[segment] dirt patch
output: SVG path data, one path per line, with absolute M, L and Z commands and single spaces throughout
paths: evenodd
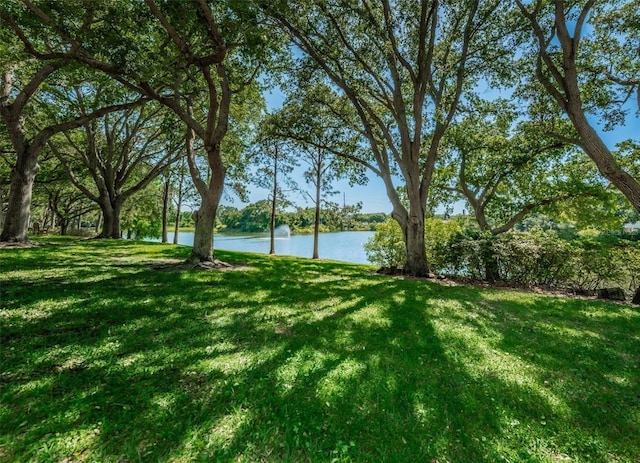
M 192 271 L 223 271 L 246 270 L 252 268 L 245 264 L 216 260 L 208 262 L 201 262 L 195 263 L 179 259 L 163 259 L 161 260 L 156 260 L 148 267 L 153 270 L 169 272 L 176 271 L 183 271 L 187 270 Z

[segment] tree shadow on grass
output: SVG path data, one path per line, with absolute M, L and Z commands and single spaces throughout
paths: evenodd
M 374 461 L 555 461 L 567 456 L 605 462 L 613 456 L 625 461 L 638 446 L 607 431 L 611 423 L 625 423 L 617 430 L 634 431 L 633 410 L 613 409 L 595 413 L 572 399 L 571 393 L 595 393 L 606 381 L 597 377 L 594 389 L 575 386 L 581 378 L 567 353 L 584 345 L 569 346 L 565 326 L 585 333 L 596 330 L 596 325 L 566 325 L 562 307 L 553 315 L 536 306 L 542 298 L 506 301 L 473 288 L 447 288 L 424 282 L 397 280 L 362 273 L 363 267 L 255 256 L 252 271 L 222 273 L 152 272 L 142 266 L 115 271 L 94 287 L 86 287 L 92 271 L 71 274 L 65 282 L 74 298 L 48 290 L 54 309 L 40 318 L 10 320 L 3 328 L 3 414 L 0 425 L 3 450 L 0 459 L 42 461 L 61 459 L 171 461 Z M 597 330 L 622 357 L 638 360 L 631 344 L 619 344 L 609 337 L 620 325 L 603 319 Z M 594 344 L 583 356 L 601 373 L 612 357 L 598 357 L 597 350 L 607 344 Z M 614 397 L 628 401 L 634 396 L 628 385 L 606 382 Z M 571 390 L 545 386 L 547 376 L 570 375 Z M 555 419 L 571 419 L 572 435 L 555 423 Z M 597 447 L 593 435 L 607 435 L 607 447 Z M 22 297 L 25 310 L 41 299 Z M 531 338 L 524 331 L 532 327 L 543 334 Z M 243 254 L 230 254 L 237 261 L 250 258 Z M 588 423 L 590 416 L 604 421 Z
M 477 311 L 484 328 L 500 334 L 498 348 L 531 365 L 536 382 L 547 395 L 557 397 L 571 415 L 571 419 L 584 430 L 575 445 L 587 454 L 598 453 L 598 448 L 625 442 L 640 454 L 640 365 L 640 310 L 629 306 L 553 297 L 542 297 L 533 302 L 514 302 L 505 297 L 498 304 L 489 292 L 479 296 L 494 302 L 492 311 Z M 608 459 L 613 460 L 617 455 L 609 455 Z

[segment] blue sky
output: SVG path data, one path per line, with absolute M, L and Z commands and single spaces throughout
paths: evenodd
M 362 212 L 369 213 L 378 212 L 391 213 L 392 207 L 386 194 L 384 184 L 380 178 L 371 173 L 368 184 L 363 186 L 358 185 L 351 187 L 347 181 L 338 181 L 333 184 L 333 189 L 340 193 L 324 199 L 342 204 L 352 205 L 362 201 Z M 283 93 L 277 88 L 265 93 L 268 110 L 273 111 L 281 107 L 284 99 Z M 251 184 L 249 198 L 249 203 L 267 199 L 270 192 Z M 289 199 L 299 207 L 311 207 L 314 205 L 305 194 L 300 192 L 291 193 Z M 293 174 L 294 179 L 300 188 L 312 192 L 312 186 L 307 186 L 303 176 L 305 166 L 301 165 Z M 247 204 L 241 202 L 236 198 L 231 201 L 227 198 L 221 202 L 241 209 Z

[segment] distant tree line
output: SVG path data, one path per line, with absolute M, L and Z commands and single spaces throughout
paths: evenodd
M 221 206 L 217 216 L 216 227 L 219 232 L 264 232 L 269 229 L 270 217 L 270 202 L 266 200 L 260 200 L 241 209 L 230 206 Z M 365 230 L 374 230 L 377 224 L 382 223 L 388 216 L 383 213 L 361 213 L 359 204 L 352 206 L 340 206 L 333 204 L 328 207 L 323 208 L 320 217 L 321 232 Z M 288 225 L 293 233 L 313 233 L 315 211 L 314 207 L 297 207 L 293 210 L 281 211 L 276 212 L 276 226 L 283 225 Z

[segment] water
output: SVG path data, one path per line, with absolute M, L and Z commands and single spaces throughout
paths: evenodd
M 368 264 L 363 245 L 374 233 L 370 231 L 348 231 L 350 232 L 319 233 L 319 258 L 324 259 L 335 260 L 355 263 Z M 228 234 L 214 234 L 214 249 L 254 252 L 268 254 L 270 246 L 269 234 L 232 235 Z M 306 235 L 276 236 L 275 243 L 276 255 L 287 255 L 311 258 L 313 249 L 313 235 Z M 191 246 L 193 242 L 194 232 L 180 232 L 178 236 L 178 243 Z M 168 233 L 168 243 L 173 242 L 173 233 Z

